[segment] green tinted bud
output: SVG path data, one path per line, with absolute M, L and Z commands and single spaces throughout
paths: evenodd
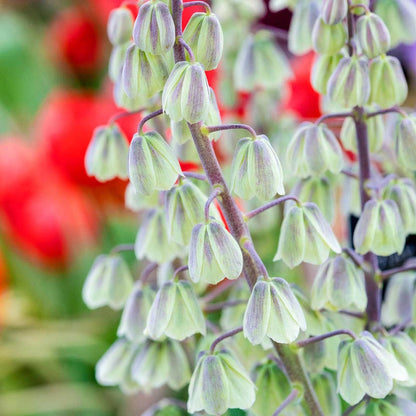
M 302 55 L 308 52 L 312 49 L 312 39 L 311 34 L 313 30 L 315 23 L 319 17 L 320 8 L 317 2 L 312 0 L 298 0 L 294 9 L 288 35 L 288 45 L 289 51 L 296 55 Z
M 325 415 L 337 416 L 341 416 L 341 403 L 338 395 L 335 381 L 331 374 L 327 372 L 323 372 L 323 373 L 312 376 L 312 384 L 319 402 L 323 411 Z
M 216 15 L 212 13 L 194 13 L 188 23 L 183 33 L 183 37 L 186 42 L 191 48 L 195 56 L 195 59 L 202 64 L 207 71 L 216 69 L 221 59 L 223 48 L 223 32 L 219 21 Z
M 125 196 L 125 207 L 134 212 L 139 212 L 139 211 L 157 206 L 159 197 L 159 193 L 156 191 L 148 196 L 141 194 L 136 192 L 133 185 L 130 181 L 126 187 Z
M 120 337 L 124 336 L 129 340 L 136 343 L 141 343 L 145 341 L 145 337 L 144 333 L 147 317 L 155 296 L 154 292 L 149 286 L 143 286 L 141 282 L 137 281 L 125 305 L 119 326 L 116 334 Z
M 328 87 L 327 91 L 331 101 L 343 108 L 352 108 L 356 106 L 364 106 L 367 102 L 370 95 L 370 87 L 369 68 L 368 60 L 364 57 L 354 56 L 342 58 L 328 82 Z
M 367 304 L 367 298 L 365 289 L 364 274 L 363 270 L 357 267 L 350 258 L 340 255 L 329 259 L 321 265 L 316 276 L 312 287 L 311 298 L 311 305 L 313 309 L 319 310 L 323 308 L 331 310 L 353 310 L 364 311 Z
M 198 187 L 188 180 L 185 180 L 170 190 L 166 195 L 166 209 L 168 228 L 168 234 L 170 239 L 182 245 L 188 245 L 191 237 L 192 229 L 199 223 L 204 222 L 204 209 L 207 197 Z M 209 215 L 220 221 L 220 216 L 214 204 L 211 204 Z
M 407 97 L 408 91 L 408 87 L 400 62 L 396 57 L 383 55 L 373 59 L 371 62 L 369 74 L 370 78 L 371 90 L 369 101 L 379 105 L 384 108 L 402 104 Z
M 341 253 L 341 248 L 329 225 L 318 208 L 314 203 L 306 203 L 301 206 L 293 205 L 286 211 L 281 227 L 280 236 L 276 255 L 273 261 L 282 260 L 291 268 L 295 267 L 303 261 L 314 264 L 321 264 L 327 259 L 330 249 L 337 253 Z
M 259 135 L 254 139 L 250 137 L 244 138 L 238 142 L 233 161 L 231 183 L 231 189 L 240 197 L 244 199 L 250 199 L 255 196 L 263 200 L 268 200 L 274 197 L 277 193 L 281 195 L 285 193 L 283 182 L 283 174 L 281 165 L 276 153 L 270 143 L 269 139 L 264 135 Z
M 353 238 L 355 250 L 360 254 L 365 254 L 370 251 L 381 256 L 387 256 L 396 252 L 400 254 L 403 251 L 405 243 L 405 234 L 403 225 L 397 205 L 394 201 L 388 199 L 380 201 L 372 199 L 365 204 L 363 212 L 355 228 Z
M 158 339 L 165 335 L 170 338 L 180 340 L 180 341 L 196 333 L 206 334 L 206 329 L 205 320 L 199 305 L 195 294 L 190 284 L 184 281 L 164 283 L 159 290 L 153 303 L 147 318 L 146 334 L 153 339 Z
M 311 82 L 314 89 L 320 93 L 324 95 L 327 93 L 327 87 L 329 79 L 332 74 L 335 70 L 340 61 L 344 56 L 340 53 L 333 55 L 318 55 L 316 58 L 312 68 L 311 77 Z
M 114 309 L 121 309 L 129 295 L 133 285 L 133 280 L 127 265 L 121 257 L 117 255 L 99 255 L 93 264 L 89 272 L 83 287 L 82 296 L 84 303 L 91 309 L 93 309 L 107 305 Z
M 393 380 L 402 381 L 406 380 L 408 376 L 405 368 L 398 362 L 394 356 L 381 346 L 369 332 L 363 332 L 357 340 L 351 341 L 342 341 L 339 348 L 337 378 L 338 376 L 338 390 L 342 398 L 351 405 L 358 403 L 363 397 L 366 394 L 374 398 L 384 398 L 393 389 Z
M 131 39 L 133 26 L 133 17 L 131 11 L 126 7 L 120 7 L 112 10 L 109 17 L 107 25 L 107 34 L 110 41 L 114 46 L 123 44 L 127 42 Z
M 163 89 L 162 100 L 163 109 L 173 121 L 180 121 L 183 119 L 190 123 L 195 123 L 205 121 L 208 115 L 210 104 L 210 90 L 204 70 L 200 63 L 192 63 L 181 61 L 176 64 L 171 73 Z
M 189 387 L 188 412 L 192 413 L 204 410 L 209 414 L 216 415 L 222 415 L 230 408 L 248 409 L 252 406 L 255 400 L 255 386 L 246 371 L 237 359 L 233 357 L 229 351 L 225 350 L 212 354 L 203 354 L 199 359 L 191 379 Z
M 212 284 L 216 284 L 226 277 L 231 280 L 238 278 L 242 272 L 243 262 L 242 253 L 238 244 L 234 238 L 225 228 L 222 224 L 215 220 L 211 220 L 206 224 L 199 224 L 193 228 L 190 245 L 189 260 L 189 272 L 191 279 L 195 282 L 201 281 Z
M 271 89 L 277 89 L 281 88 L 283 84 L 291 75 L 291 70 L 289 64 L 285 55 L 276 44 L 268 31 L 261 30 L 254 35 L 249 35 L 242 45 L 237 57 L 234 68 L 234 83 L 237 91 L 252 91 L 258 88 Z M 274 71 L 269 70 L 274 67 Z
M 327 170 L 333 173 L 339 173 L 343 167 L 343 161 L 342 150 L 335 136 L 330 129 L 327 128 L 325 124 L 321 123 L 317 125 L 310 122 L 304 122 L 298 128 L 287 150 L 287 161 L 292 168 L 295 175 L 304 178 L 311 176 L 319 176 L 325 173 Z
M 322 9 L 322 18 L 325 23 L 331 25 L 337 24 L 343 21 L 347 15 L 348 9 L 348 2 L 341 0 L 323 0 Z
M 171 120 L 170 125 L 172 134 L 172 138 L 177 144 L 181 145 L 191 140 L 192 140 L 192 135 L 188 126 L 188 124 L 185 120 L 177 121 L 176 122 Z
M 173 260 L 175 257 L 184 255 L 183 248 L 175 242 L 169 240 L 167 230 L 167 226 L 165 214 L 162 209 L 154 209 L 147 212 L 137 235 L 135 245 L 135 252 L 137 259 L 141 260 L 145 257 L 151 261 L 162 263 Z
M 128 179 L 128 149 L 129 147 L 127 139 L 116 124 L 107 126 L 103 126 L 97 127 L 94 131 L 92 139 L 87 149 L 85 157 L 85 166 L 87 174 L 94 177 L 100 182 L 104 182 L 115 178 Z
M 181 173 L 181 169 L 178 160 L 173 151 L 160 134 L 155 131 L 151 131 L 143 134 L 144 135 L 135 134 L 131 143 L 129 153 L 129 172 L 130 180 L 134 185 L 136 192 L 149 195 L 155 190 L 169 190 L 174 184 Z
M 326 24 L 322 18 L 319 18 L 316 22 L 313 29 L 312 35 L 312 39 L 314 50 L 321 54 L 333 55 L 340 51 L 344 46 L 347 39 L 347 34 L 345 26 L 342 22 L 337 24 Z
M 135 44 L 142 50 L 157 55 L 162 55 L 172 48 L 175 41 L 175 32 L 174 23 L 168 6 L 161 1 L 154 1 L 152 0 L 140 6 L 138 15 L 133 27 L 133 37 Z
M 405 416 L 405 413 L 397 406 L 385 400 L 371 400 L 366 409 L 365 416 Z
M 388 30 L 382 19 L 374 13 L 369 13 L 361 16 L 357 21 L 357 39 L 362 50 L 367 57 L 372 58 L 385 53 L 390 49 L 390 35 Z
M 123 87 L 123 81 L 122 70 L 118 77 L 115 81 L 113 93 L 113 97 L 115 102 L 118 107 L 125 109 L 129 111 L 136 111 L 143 107 L 143 106 L 148 105 L 148 99 L 145 99 L 141 94 L 133 98 L 128 97 Z
M 122 76 L 122 71 L 125 60 L 127 50 L 130 45 L 130 41 L 113 47 L 109 60 L 109 69 L 108 71 L 110 79 L 114 82 L 116 82 L 118 78 Z
M 416 114 L 411 114 L 411 115 L 402 119 L 399 123 L 396 132 L 395 148 L 399 163 L 408 169 L 413 171 L 416 170 Z
M 185 351 L 179 342 L 171 339 L 167 339 L 163 341 L 155 341 L 147 340 L 143 347 L 136 356 L 131 367 L 132 378 L 141 386 L 146 390 L 160 387 L 166 383 L 172 390 L 178 390 L 185 386 L 189 381 L 190 377 L 190 366 Z
M 255 285 L 249 299 L 243 321 L 244 336 L 254 345 L 262 343 L 266 337 L 270 337 L 274 341 L 280 343 L 291 343 L 298 337 L 300 330 L 306 330 L 306 321 L 299 303 L 285 280 L 281 278 L 274 278 L 270 280 L 259 279 Z

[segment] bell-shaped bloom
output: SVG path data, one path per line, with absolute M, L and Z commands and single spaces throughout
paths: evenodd
M 166 384 L 173 390 L 178 390 L 185 386 L 189 381 L 191 375 L 189 363 L 185 352 L 182 346 L 178 341 L 168 339 L 161 341 L 157 341 L 147 340 L 134 359 L 131 368 L 131 377 L 146 391 L 160 387 Z
M 140 259 L 146 258 L 151 261 L 161 264 L 173 260 L 174 258 L 183 256 L 184 252 L 183 248 L 178 244 L 168 238 L 166 217 L 163 209 L 159 208 L 155 208 L 147 212 L 137 235 L 135 243 L 135 252 L 137 259 L 142 260 Z
M 220 61 L 223 50 L 223 34 L 220 22 L 214 13 L 194 13 L 188 23 L 183 33 L 183 37 L 186 42 L 191 48 L 195 56 L 196 61 L 200 62 L 204 67 L 206 71 L 216 69 Z
M 122 308 L 125 302 L 128 297 L 133 286 L 133 279 L 126 263 L 119 255 L 100 255 L 95 260 L 88 274 L 82 290 L 82 297 L 85 304 L 91 309 L 95 309 L 106 305 L 114 309 L 118 309 Z
M 268 31 L 260 30 L 254 35 L 249 35 L 243 43 L 238 54 L 234 67 L 234 84 L 237 91 L 252 91 L 257 88 L 272 89 L 279 89 L 291 75 L 291 70 L 287 59 L 284 54 L 278 47 Z M 269 70 L 274 67 L 274 71 Z
M 345 25 L 341 22 L 336 24 L 327 24 L 322 18 L 318 18 L 316 22 L 313 29 L 312 35 L 313 47 L 315 51 L 321 54 L 334 55 L 340 51 L 344 47 L 348 37 Z
M 367 13 L 369 14 L 364 14 L 357 19 L 357 39 L 360 46 L 365 55 L 369 58 L 373 58 L 382 54 L 384 54 L 390 49 L 390 34 L 384 22 L 380 17 L 373 13 Z
M 369 72 L 371 91 L 369 102 L 372 103 L 377 104 L 384 108 L 403 104 L 408 95 L 408 86 L 400 62 L 396 57 L 383 55 L 372 59 Z
M 244 336 L 254 345 L 261 344 L 267 336 L 274 341 L 280 343 L 291 343 L 298 337 L 300 330 L 306 330 L 306 323 L 304 315 L 300 305 L 287 282 L 281 278 L 274 278 L 267 280 L 260 278 L 255 285 L 250 296 L 245 313 L 243 322 Z
M 337 389 L 335 380 L 333 376 L 329 372 L 323 371 L 322 373 L 316 374 L 311 377 L 311 381 L 315 392 L 324 414 L 325 415 L 337 416 L 341 416 L 341 402 L 339 397 L 337 393 Z
M 348 3 L 343 0 L 323 0 L 322 9 L 321 15 L 324 22 L 329 25 L 333 25 L 342 22 L 347 15 L 348 9 Z
M 316 204 L 312 203 L 306 203 L 299 206 L 291 203 L 285 213 L 281 228 L 278 246 L 274 261 L 282 260 L 291 268 L 295 267 L 303 261 L 314 264 L 322 264 L 328 257 L 330 250 L 340 254 L 341 248 L 330 226 L 323 216 Z
M 272 198 L 277 194 L 283 195 L 285 192 L 283 182 L 283 174 L 280 162 L 268 138 L 264 135 L 260 135 L 255 138 L 247 137 L 239 140 L 233 160 L 231 182 L 231 188 L 233 192 L 243 199 L 250 199 L 255 196 L 262 200 L 268 200 Z
M 343 161 L 342 150 L 335 136 L 330 129 L 327 128 L 325 124 L 321 123 L 317 125 L 310 122 L 305 122 L 300 125 L 295 134 L 287 149 L 287 163 L 293 170 L 294 174 L 302 178 L 313 176 L 321 176 L 327 171 L 334 173 L 340 172 L 343 167 Z
M 136 99 L 147 100 L 162 90 L 168 78 L 170 69 L 165 57 L 161 55 L 155 55 L 145 52 L 138 48 L 135 44 L 131 44 L 127 49 L 125 54 L 125 58 L 122 75 L 122 82 L 123 88 L 128 97 L 132 99 Z
M 371 397 L 376 398 L 383 398 L 390 393 L 393 387 L 393 380 L 404 381 L 408 379 L 408 375 L 406 370 L 396 359 L 393 354 L 389 352 L 368 332 L 363 332 L 359 338 L 355 340 L 342 341 L 339 347 L 338 360 L 338 390 L 342 398 L 351 405 L 358 403 L 366 394 Z
M 134 212 L 138 212 L 147 209 L 156 207 L 158 205 L 159 197 L 159 193 L 160 192 L 156 191 L 150 195 L 144 195 L 136 192 L 133 185 L 130 181 L 126 187 L 125 194 L 125 207 Z
M 143 134 L 144 135 L 135 134 L 131 143 L 129 153 L 129 174 L 130 180 L 134 186 L 136 192 L 149 195 L 156 190 L 169 190 L 174 184 L 181 173 L 181 169 L 177 158 L 171 148 L 160 134 L 155 131 L 151 131 Z
M 398 124 L 396 132 L 395 143 L 395 148 L 398 160 L 401 165 L 406 168 L 415 172 L 416 168 L 416 113 L 413 113 L 407 117 L 403 118 Z
M 133 33 L 133 38 L 137 46 L 142 50 L 156 55 L 160 55 L 164 54 L 172 48 L 175 41 L 175 31 L 173 19 L 170 13 L 169 8 L 166 4 L 161 1 L 149 1 L 140 6 L 138 15 L 134 24 Z
M 183 119 L 192 124 L 206 120 L 209 111 L 210 103 L 210 90 L 205 72 L 203 67 L 199 62 L 191 63 L 182 61 L 176 63 L 164 87 L 162 97 L 162 105 L 164 110 L 173 121 L 180 121 Z
M 207 223 L 199 224 L 194 227 L 191 238 L 189 257 L 189 272 L 191 279 L 195 282 L 202 281 L 211 284 L 216 284 L 226 277 L 231 280 L 238 278 L 242 272 L 243 262 L 242 252 L 240 247 L 234 238 L 225 228 L 222 224 L 215 220 L 211 220 Z
M 166 210 L 168 229 L 168 234 L 170 239 L 182 245 L 188 245 L 190 240 L 193 228 L 199 223 L 204 222 L 204 209 L 207 197 L 198 187 L 189 180 L 183 180 L 166 194 Z M 220 221 L 220 216 L 214 204 L 211 204 L 209 214 Z
M 340 61 L 343 57 L 343 54 L 339 53 L 334 55 L 318 55 L 315 60 L 312 68 L 311 75 L 311 83 L 314 89 L 323 95 L 326 95 L 328 82 L 330 77 L 333 73 L 338 65 Z
M 187 405 L 189 414 L 204 410 L 209 414 L 216 415 L 222 415 L 230 408 L 248 409 L 252 406 L 255 400 L 255 386 L 246 371 L 238 360 L 227 349 L 213 354 L 203 353 L 199 359 L 191 379 L 189 387 L 189 397 Z
M 388 199 L 384 200 L 377 200 L 371 199 L 365 204 L 364 209 L 355 228 L 353 238 L 355 250 L 360 254 L 365 254 L 370 251 L 380 256 L 388 256 L 394 253 L 401 254 L 404 248 L 405 242 L 405 233 L 397 204 L 393 201 Z
M 85 157 L 85 165 L 88 176 L 94 176 L 98 181 L 103 182 L 116 178 L 124 179 L 128 179 L 128 149 L 129 147 L 127 139 L 116 124 L 106 126 L 97 127 L 94 131 L 92 139 L 87 149 Z
M 107 27 L 107 32 L 108 38 L 112 45 L 116 46 L 121 45 L 127 42 L 131 39 L 133 26 L 133 16 L 130 10 L 126 7 L 120 7 L 112 10 L 109 16 Z
M 163 284 L 157 293 L 148 315 L 145 333 L 152 339 L 159 339 L 165 335 L 173 339 L 182 340 L 197 333 L 206 334 L 206 327 L 205 320 L 192 287 L 187 281 L 171 281 Z
M 113 97 L 116 104 L 119 107 L 129 111 L 136 111 L 148 104 L 148 99 L 144 99 L 143 96 L 138 96 L 131 98 L 127 95 L 123 87 L 123 83 L 122 70 L 114 81 Z
M 144 342 L 146 338 L 144 334 L 147 318 L 155 296 L 154 291 L 148 286 L 144 286 L 141 281 L 137 281 L 126 302 L 118 329 L 117 334 L 120 337 L 124 336 L 129 340 L 136 343 L 140 343 Z
M 365 416 L 406 416 L 402 409 L 396 405 L 386 400 L 382 399 L 383 400 L 371 400 L 368 404 L 366 409 Z
M 359 57 L 355 55 L 342 58 L 328 82 L 327 92 L 331 101 L 343 108 L 352 108 L 356 106 L 364 106 L 367 102 L 370 96 L 370 87 L 369 66 L 368 59 L 364 57 Z
M 353 310 L 364 311 L 367 304 L 367 298 L 365 288 L 364 273 L 362 269 L 358 268 L 350 258 L 343 255 L 339 255 L 329 259 L 321 265 L 316 276 L 312 287 L 311 298 L 311 305 L 313 309 L 318 310 L 325 308 L 331 310 Z
M 130 41 L 113 47 L 109 60 L 108 71 L 109 76 L 112 81 L 115 82 L 119 79 L 121 80 L 122 76 L 122 72 L 126 56 L 126 51 L 130 45 Z

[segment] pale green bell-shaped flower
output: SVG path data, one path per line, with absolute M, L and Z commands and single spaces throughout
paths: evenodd
M 330 77 L 335 70 L 338 65 L 340 61 L 344 56 L 342 53 L 338 53 L 334 55 L 318 55 L 315 59 L 312 69 L 311 74 L 311 83 L 314 89 L 320 93 L 326 96 L 328 82 Z
M 181 145 L 188 142 L 188 141 L 192 140 L 192 135 L 188 126 L 188 124 L 185 120 L 177 121 L 172 121 L 171 119 L 170 124 L 172 136 L 172 140 L 176 143 L 180 145 Z
M 168 237 L 166 217 L 163 209 L 159 208 L 149 210 L 146 214 L 137 235 L 135 243 L 135 252 L 137 259 L 142 260 L 140 259 L 146 258 L 151 261 L 156 262 L 160 264 L 172 260 L 176 257 L 181 257 L 185 254 L 182 246 L 168 239 Z
M 401 165 L 410 170 L 415 171 L 416 169 L 416 113 L 413 113 L 407 117 L 403 118 L 398 124 L 396 132 L 395 144 L 395 148 L 398 160 Z
M 357 29 L 357 40 L 362 50 L 367 57 L 372 58 L 386 53 L 390 47 L 390 34 L 384 22 L 380 17 L 373 13 L 368 13 L 359 17 L 356 24 Z
M 371 397 L 376 398 L 383 398 L 389 394 L 393 387 L 393 381 L 404 381 L 408 379 L 408 375 L 406 370 L 397 360 L 394 355 L 387 351 L 370 333 L 365 331 L 360 335 L 359 339 L 342 341 L 339 347 L 337 378 L 338 376 L 338 390 L 342 398 L 351 405 L 358 403 L 366 394 Z
M 322 7 L 322 13 L 321 15 L 324 22 L 329 25 L 333 25 L 342 22 L 347 15 L 348 9 L 348 3 L 343 0 L 323 0 Z
M 392 403 L 391 403 L 384 399 L 380 400 L 371 400 L 367 406 L 365 413 L 365 416 L 403 416 L 410 415 L 404 413 L 401 408 Z
M 256 196 L 262 200 L 268 200 L 272 198 L 277 194 L 283 195 L 285 192 L 283 182 L 283 171 L 279 159 L 268 138 L 264 135 L 258 135 L 255 139 L 248 137 L 240 139 L 237 145 L 233 159 L 231 179 L 231 190 L 240 197 L 244 199 L 250 199 Z
M 337 416 L 341 416 L 341 402 L 339 397 L 337 393 L 337 389 L 335 380 L 333 376 L 328 371 L 324 371 L 318 374 L 314 374 L 311 378 L 311 381 L 317 397 L 325 416 L 326 415 Z
M 365 254 L 370 251 L 381 256 L 388 256 L 396 252 L 400 255 L 404 248 L 406 236 L 397 203 L 389 199 L 383 200 L 376 200 L 372 199 L 367 202 L 355 228 L 353 238 L 355 250 L 360 254 Z
M 107 24 L 107 35 L 112 45 L 116 46 L 121 45 L 127 42 L 131 39 L 133 27 L 133 16 L 130 10 L 126 7 L 121 6 L 112 10 L 109 16 Z
M 222 351 L 209 354 L 204 352 L 199 359 L 191 379 L 189 386 L 188 412 L 192 413 L 204 410 L 211 415 L 223 415 L 229 408 L 250 409 L 255 400 L 255 386 L 246 371 L 237 359 L 227 349 Z
M 224 44 L 222 28 L 217 16 L 213 13 L 205 13 L 197 12 L 192 15 L 183 33 L 183 37 L 185 41 L 191 48 L 195 56 L 196 61 L 200 62 L 204 67 L 206 71 L 216 69 L 221 59 Z
M 149 195 L 146 195 L 136 192 L 133 183 L 129 182 L 126 188 L 125 193 L 125 207 L 134 212 L 138 212 L 147 209 L 156 207 L 158 205 L 159 197 L 159 192 L 157 191 Z
M 331 101 L 343 108 L 352 108 L 356 106 L 364 106 L 367 102 L 370 96 L 370 87 L 369 66 L 368 59 L 364 57 L 360 57 L 353 55 L 341 59 L 335 70 L 329 79 L 327 90 L 328 95 Z
M 126 302 L 118 329 L 116 334 L 120 337 L 124 336 L 129 340 L 136 343 L 141 343 L 145 341 L 146 337 L 144 333 L 147 318 L 155 296 L 155 292 L 148 286 L 144 285 L 139 281 L 137 281 Z
M 236 279 L 240 276 L 243 266 L 243 259 L 241 249 L 234 237 L 229 233 L 221 223 L 215 220 L 211 220 L 207 223 L 199 224 L 194 227 L 191 238 L 189 256 L 189 272 L 191 279 L 195 282 L 202 281 L 211 284 L 216 284 L 225 278 L 232 280 Z
M 91 309 L 95 309 L 106 305 L 114 309 L 121 309 L 129 295 L 133 285 L 133 279 L 126 263 L 119 255 L 111 254 L 109 255 L 101 255 L 96 258 L 88 274 L 82 290 L 82 297 L 85 304 Z
M 342 150 L 335 136 L 332 132 L 324 123 L 316 124 L 309 122 L 305 122 L 300 125 L 288 147 L 286 156 L 288 164 L 293 170 L 295 175 L 304 178 L 311 176 L 320 176 L 327 171 L 334 173 L 339 173 L 343 167 L 343 161 Z
M 331 310 L 353 310 L 364 311 L 367 304 L 367 297 L 365 289 L 364 273 L 362 269 L 358 268 L 350 258 L 344 255 L 341 255 L 330 258 L 321 265 L 316 276 L 312 287 L 311 296 L 311 305 L 313 309 L 318 310 L 325 308 Z
M 303 261 L 314 264 L 322 264 L 328 257 L 330 250 L 340 254 L 341 248 L 331 228 L 315 203 L 306 203 L 299 206 L 294 204 L 289 207 L 285 213 L 281 228 L 278 246 L 274 261 L 282 260 L 291 268 L 295 267 Z
M 285 280 L 281 278 L 274 278 L 267 280 L 260 278 L 255 285 L 250 296 L 245 313 L 243 322 L 244 336 L 254 345 L 260 344 L 267 336 L 277 343 L 291 343 L 298 337 L 300 330 L 306 330 L 306 323 L 304 315 L 299 303 Z
M 123 87 L 123 83 L 122 68 L 116 79 L 114 79 L 113 98 L 117 106 L 128 111 L 136 111 L 142 108 L 146 105 L 148 105 L 148 99 L 146 99 L 142 96 L 137 96 L 133 98 L 128 97 Z M 124 61 L 123 66 L 124 68 Z
M 196 333 L 206 334 L 206 327 L 205 320 L 200 307 L 196 296 L 190 284 L 185 281 L 170 281 L 162 285 L 158 291 L 147 318 L 145 333 L 152 339 L 159 339 L 165 335 L 170 338 L 175 339 L 180 341 Z
M 179 244 L 188 246 L 194 226 L 204 221 L 204 208 L 208 197 L 193 183 L 189 180 L 180 181 L 178 185 L 172 188 L 166 195 L 166 201 L 165 203 L 169 238 Z M 220 221 L 220 216 L 214 204 L 210 205 L 209 215 Z
M 95 177 L 98 181 L 103 182 L 116 178 L 124 179 L 128 179 L 128 150 L 129 146 L 126 138 L 116 123 L 110 125 L 97 127 L 94 131 L 92 139 L 87 149 L 85 157 L 85 167 L 88 175 Z
M 141 50 L 157 55 L 161 55 L 166 53 L 173 47 L 175 40 L 175 31 L 173 19 L 170 13 L 169 8 L 166 4 L 161 1 L 152 0 L 145 3 L 140 6 L 138 15 L 134 24 L 133 31 L 133 38 L 136 44 Z
M 403 103 L 407 97 L 408 91 L 407 82 L 400 62 L 396 57 L 390 56 L 382 55 L 375 58 L 371 61 L 369 73 L 371 92 L 369 99 L 370 104 L 371 103 L 377 104 L 384 108 L 403 104 Z
M 158 341 L 147 340 L 139 351 L 134 360 L 131 367 L 131 374 L 133 379 L 146 391 L 160 387 L 166 384 L 173 390 L 178 390 L 184 387 L 189 381 L 191 374 L 188 359 L 184 350 L 180 342 L 169 339 Z
M 177 158 L 171 148 L 160 134 L 155 131 L 151 131 L 141 134 L 143 135 L 135 134 L 131 143 L 129 153 L 129 177 L 135 188 L 136 192 L 143 194 L 149 195 L 156 190 L 169 190 L 174 184 L 181 173 L 181 169 Z
M 111 52 L 109 60 L 108 72 L 110 79 L 114 82 L 116 82 L 118 78 L 122 79 L 122 72 L 126 56 L 126 52 L 128 48 L 131 44 L 131 42 L 127 42 L 120 45 L 114 46 Z
M 341 22 L 336 24 L 327 24 L 322 18 L 318 18 L 314 26 L 312 33 L 312 37 L 313 47 L 315 51 L 321 54 L 334 55 L 340 51 L 344 47 L 348 37 L 345 25 Z

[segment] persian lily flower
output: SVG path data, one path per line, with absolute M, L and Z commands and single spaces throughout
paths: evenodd
M 120 7 L 112 10 L 109 16 L 107 26 L 107 34 L 110 41 L 112 45 L 116 46 L 121 45 L 127 42 L 131 39 L 133 26 L 133 17 L 131 11 L 126 7 Z
M 364 14 L 357 19 L 357 39 L 365 55 L 370 58 L 374 58 L 379 55 L 384 54 L 390 49 L 390 34 L 385 24 L 381 18 L 374 13 L 367 13 L 369 14 Z
M 399 163 L 409 170 L 414 171 L 416 170 L 416 113 L 412 113 L 407 117 L 403 118 L 398 124 L 396 132 L 395 144 L 395 148 Z

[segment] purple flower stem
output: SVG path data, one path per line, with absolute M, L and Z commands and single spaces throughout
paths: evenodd
M 328 338 L 340 335 L 347 335 L 354 339 L 354 340 L 358 338 L 357 337 L 352 331 L 345 329 L 339 329 L 341 330 L 337 330 L 317 336 L 311 337 L 301 341 L 299 341 L 295 344 L 300 348 L 302 348 L 308 345 L 318 342 L 322 341 Z
M 299 395 L 299 392 L 295 387 L 287 397 L 276 410 L 273 414 L 273 416 L 277 416 L 281 414 L 284 409 L 297 399 Z
M 145 123 L 150 120 L 158 116 L 163 114 L 163 109 L 159 109 L 155 111 L 144 117 L 140 122 L 137 130 L 139 134 L 142 134 L 142 131 Z
M 223 124 L 225 125 L 211 126 L 203 126 L 209 131 L 207 132 L 212 133 L 220 131 L 238 129 L 243 129 L 248 131 L 253 138 L 254 139 L 256 139 L 257 135 L 254 129 L 250 126 L 243 124 Z
M 245 216 L 248 220 L 267 210 L 277 205 L 284 203 L 289 200 L 292 200 L 299 204 L 301 203 L 299 199 L 296 196 L 292 195 L 287 195 L 274 200 L 273 200 L 266 204 L 246 213 Z
M 225 333 L 216 338 L 212 343 L 210 349 L 210 354 L 213 354 L 217 345 L 224 340 L 237 334 L 243 331 L 243 327 L 241 326 L 237 328 L 236 328 Z

